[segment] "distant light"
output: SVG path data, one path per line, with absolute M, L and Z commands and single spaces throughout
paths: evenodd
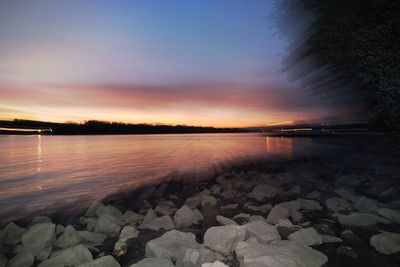
M 286 122 L 282 122 L 270 123 L 266 125 L 268 126 L 272 126 L 285 125 L 292 124 L 295 122 L 291 121 L 284 121 Z

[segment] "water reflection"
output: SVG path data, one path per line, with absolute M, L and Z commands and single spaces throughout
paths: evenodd
M 191 179 L 198 179 L 205 178 L 223 170 L 238 162 L 242 163 L 263 157 L 283 157 L 290 158 L 305 151 L 312 151 L 309 146 L 314 144 L 306 139 L 298 139 L 275 137 L 267 137 L 255 134 L 190 134 L 184 135 L 71 136 L 0 136 L 0 219 L 12 210 L 19 209 L 25 213 L 50 206 L 54 206 L 78 201 L 82 205 L 89 205 L 91 201 L 100 200 L 110 194 L 126 190 L 167 177 L 185 176 Z

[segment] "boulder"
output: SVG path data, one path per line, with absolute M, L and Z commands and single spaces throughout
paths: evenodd
M 298 200 L 293 200 L 291 201 L 290 201 L 279 203 L 279 205 L 284 207 L 288 209 L 290 211 L 297 211 L 301 208 L 300 201 Z
M 87 218 L 85 217 L 81 217 L 80 219 L 81 223 L 86 225 L 86 230 L 89 231 L 94 231 L 97 220 L 96 218 L 92 217 Z
M 59 224 L 56 226 L 56 235 L 58 236 L 62 234 L 65 230 L 65 227 L 63 225 Z
M 205 233 L 204 238 L 204 245 L 209 248 L 222 254 L 226 255 L 233 251 L 237 244 L 239 242 L 244 240 L 246 236 L 246 228 L 242 226 L 234 225 L 228 225 L 226 226 L 218 226 L 209 228 Z
M 82 238 L 82 242 L 84 245 L 91 246 L 97 246 L 102 245 L 105 240 L 106 240 L 107 236 L 106 234 L 90 232 L 88 231 L 78 231 L 79 236 Z
M 122 222 L 121 216 L 120 218 L 116 217 L 109 213 L 103 213 L 105 214 L 100 215 L 96 222 L 94 230 L 97 233 L 103 233 L 113 237 L 118 235 L 120 231 Z
M 366 197 L 362 196 L 355 202 L 354 207 L 361 212 L 368 213 L 376 213 L 378 208 L 378 206 L 375 200 L 370 199 Z
M 186 199 L 185 204 L 187 206 L 192 209 L 196 208 L 197 207 L 201 204 L 202 198 L 204 196 L 200 195 L 196 195 Z
M 216 205 L 217 201 L 217 199 L 215 197 L 207 195 L 203 195 L 201 201 L 201 205 L 204 206 L 208 203 L 208 204 L 212 205 Z
M 2 244 L 7 245 L 14 245 L 18 244 L 21 240 L 22 236 L 26 231 L 25 229 L 20 227 L 14 223 L 12 222 L 6 225 L 0 233 L 0 248 Z
M 55 231 L 56 225 L 52 223 L 46 222 L 48 223 L 39 223 L 32 226 L 22 235 L 22 242 L 23 246 L 31 251 L 34 256 L 40 256 L 41 259 L 47 258 L 51 252 L 52 246 L 55 240 Z
M 47 223 L 52 223 L 52 219 L 50 217 L 46 216 L 37 216 L 31 221 L 30 226 L 31 226 L 35 224 L 49 222 Z
M 123 242 L 127 242 L 130 239 L 136 238 L 137 237 L 139 233 L 135 227 L 131 226 L 124 226 L 119 236 L 119 241 Z
M 181 232 L 176 230 L 173 230 L 166 233 L 160 237 L 152 240 L 147 243 L 146 248 L 146 257 L 168 258 L 174 261 L 178 258 L 178 256 L 182 253 L 187 249 L 192 248 L 196 249 L 201 246 L 196 242 L 196 238 L 194 234 Z
M 333 197 L 335 198 L 330 198 L 326 200 L 326 204 L 327 208 L 335 212 L 340 211 L 346 210 L 351 208 L 351 204 L 345 199 L 343 198 Z
M 158 218 L 158 217 L 153 209 L 149 209 L 143 219 L 142 224 L 138 227 L 140 228 L 144 225 L 145 225 L 153 221 Z
M 278 232 L 275 227 L 265 222 L 259 221 L 254 221 L 245 225 L 247 232 L 247 238 L 251 238 L 254 237 L 260 243 L 268 244 L 269 243 L 273 241 L 280 240 L 281 240 L 281 238 Z
M 375 235 L 370 238 L 370 245 L 376 249 L 379 252 L 386 255 L 390 255 L 395 253 L 400 252 L 400 234 L 396 233 L 388 232 L 383 232 Z
M 146 258 L 130 266 L 131 267 L 175 267 L 171 260 L 164 258 Z
M 128 210 L 122 216 L 122 221 L 123 225 L 131 224 L 135 224 L 143 220 L 144 216 L 135 212 Z
M 177 209 L 172 201 L 160 201 L 155 209 L 155 212 L 165 216 L 166 215 L 172 215 Z
M 184 205 L 179 209 L 177 210 L 174 216 L 174 221 L 176 229 L 177 228 L 182 228 L 187 227 L 193 224 L 198 222 L 199 218 L 199 215 L 197 214 L 188 207 L 189 206 Z
M 95 214 L 99 217 L 106 215 L 110 215 L 110 216 L 114 217 L 114 218 L 122 221 L 122 213 L 116 208 L 110 205 L 107 206 L 101 205 L 99 206 L 98 206 L 95 212 Z
M 94 261 L 84 263 L 78 266 L 79 267 L 120 267 L 120 265 L 112 256 L 108 255 L 109 256 L 104 256 L 94 260 Z
M 278 204 L 279 205 L 275 205 L 271 211 L 269 213 L 266 220 L 267 220 L 268 223 L 275 224 L 279 221 L 278 220 L 284 219 L 288 219 L 290 215 L 288 209 Z
M 22 249 L 20 252 L 9 261 L 7 266 L 10 267 L 29 267 L 33 265 L 35 257 L 29 249 Z
M 253 190 L 248 196 L 258 201 L 262 201 L 265 198 L 272 198 L 278 194 L 282 192 L 282 189 L 279 187 L 267 185 L 257 185 Z
M 223 263 L 219 261 L 215 261 L 211 263 L 205 263 L 200 266 L 202 267 L 229 267 Z
M 56 246 L 63 249 L 70 247 L 75 246 L 81 243 L 83 240 L 82 238 L 74 228 L 73 226 L 69 225 L 65 228 L 65 229 L 62 235 L 58 238 L 56 242 Z
M 263 217 L 259 215 L 252 215 L 249 220 L 249 222 L 258 221 L 266 222 L 266 219 Z
M 174 224 L 172 218 L 169 216 L 164 216 L 157 218 L 152 221 L 145 224 L 143 224 L 138 227 L 141 229 L 147 229 L 151 230 L 158 231 L 161 229 L 163 229 L 167 231 L 170 230 L 174 229 Z
M 84 245 L 80 244 L 80 245 L 73 247 L 60 251 L 50 258 L 42 262 L 37 266 L 39 267 L 43 267 L 64 266 L 77 266 L 87 262 L 89 262 L 93 260 L 92 254 L 90 252 Z
M 262 244 L 242 242 L 239 243 L 235 250 L 239 262 L 241 267 L 269 266 L 280 267 L 285 267 L 289 266 L 294 267 L 322 267 L 329 259 L 322 253 L 302 244 L 300 244 L 294 241 L 286 241 L 278 241 L 273 244 Z
M 352 213 L 348 215 L 338 214 L 340 213 L 336 213 L 332 215 L 338 218 L 339 222 L 341 225 L 350 226 L 370 226 L 374 225 L 378 223 L 388 224 L 391 222 L 390 221 L 382 217 L 373 214 L 367 213 Z
M 194 249 L 188 248 L 184 253 L 179 256 L 176 263 L 176 267 L 198 267 L 202 266 L 203 263 L 212 262 L 222 257 L 216 253 L 210 250 L 205 248 Z
M 298 199 L 300 203 L 300 207 L 302 210 L 311 211 L 317 211 L 322 210 L 320 203 L 314 200 L 302 199 Z
M 311 228 L 305 228 L 297 231 L 293 233 L 288 236 L 288 239 L 309 246 L 322 244 L 323 242 L 322 238 L 321 237 L 313 227 L 309 227 Z
M 235 221 L 229 218 L 222 216 L 218 215 L 216 218 L 217 221 L 222 225 L 238 225 Z
M 94 202 L 86 211 L 84 216 L 87 217 L 95 217 L 96 215 L 97 209 L 101 207 L 105 207 L 104 206 L 101 202 Z
M 377 213 L 381 216 L 394 222 L 400 224 L 400 211 L 398 210 L 391 209 L 385 208 L 381 208 L 377 210 Z

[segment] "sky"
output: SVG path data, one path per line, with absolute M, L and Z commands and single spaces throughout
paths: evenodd
M 69 121 L 81 122 L 91 119 L 137 123 L 153 123 L 229 127 L 259 126 L 278 122 L 312 120 L 327 112 L 320 103 L 288 81 L 282 71 L 281 61 L 285 51 L 285 42 L 275 33 L 273 18 L 274 13 L 273 0 L 180 0 L 142 0 L 122 1 L 96 0 L 90 1 L 62 0 L 39 0 L 33 1 L 1 0 L 0 8 L 0 119 L 30 119 L 60 122 Z

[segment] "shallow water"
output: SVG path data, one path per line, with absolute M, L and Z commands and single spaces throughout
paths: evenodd
M 190 179 L 205 178 L 236 164 L 264 158 L 291 158 L 312 153 L 332 145 L 331 140 L 327 143 L 316 142 L 310 138 L 298 138 L 266 137 L 259 134 L 185 134 L 183 135 L 126 135 L 78 136 L 0 136 L 0 220 L 10 216 L 20 216 L 53 205 L 59 206 L 74 202 L 84 206 L 95 200 L 100 200 L 108 195 L 137 187 L 141 185 L 167 177 L 178 177 L 184 175 Z

